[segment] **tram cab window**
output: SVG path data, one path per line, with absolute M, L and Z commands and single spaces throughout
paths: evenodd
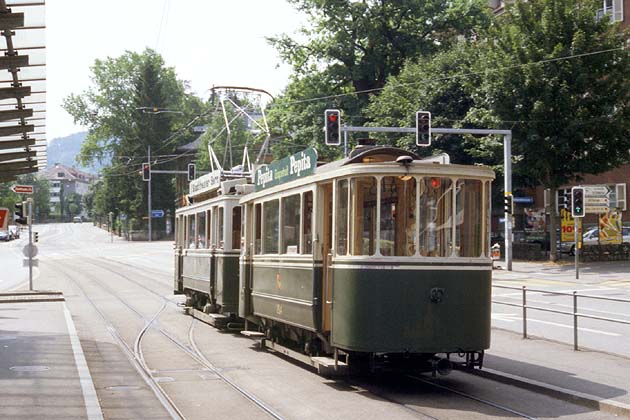
M 303 206 L 302 210 L 303 220 L 303 247 L 302 254 L 313 254 L 312 231 L 312 225 L 313 203 L 313 191 L 309 191 L 303 194 Z
M 380 252 L 383 256 L 413 256 L 416 252 L 415 244 L 416 240 L 416 180 L 410 176 L 382 177 L 381 184 L 380 217 L 380 240 L 379 244 Z
M 197 214 L 198 225 L 197 246 L 199 248 L 207 248 L 206 233 L 206 212 L 201 212 Z
M 300 217 L 300 212 L 301 200 L 300 193 L 282 198 L 282 240 L 281 253 L 294 254 L 299 253 Z
M 212 247 L 213 239 L 212 235 L 213 231 L 212 226 L 213 214 L 212 210 L 207 210 L 206 213 L 206 245 L 207 249 Z
M 348 233 L 348 209 L 349 211 L 348 202 L 348 180 L 339 180 L 337 184 L 336 201 L 337 199 L 336 212 L 336 251 L 337 255 L 347 255 Z
M 376 244 L 377 210 L 377 180 L 373 177 L 362 177 L 351 179 L 352 203 L 352 244 L 351 255 L 374 255 Z
M 456 254 L 461 257 L 480 257 L 482 253 L 483 241 L 483 235 L 482 210 L 484 207 L 483 203 L 482 182 L 478 180 L 458 180 L 456 191 L 456 221 L 455 225 L 456 233 L 456 244 L 455 246 Z
M 241 219 L 242 221 L 241 214 L 241 206 L 235 206 L 232 210 L 232 249 L 237 250 L 241 249 Z
M 452 188 L 452 182 L 450 178 L 430 177 L 426 177 L 421 180 L 419 187 L 420 201 L 420 212 L 418 219 L 420 235 L 419 239 L 420 247 L 420 255 L 427 256 L 446 257 L 451 255 L 452 249 L 452 230 L 451 223 L 453 207 L 452 206 L 453 197 Z
M 255 228 L 254 249 L 255 247 L 254 254 L 262 254 L 262 208 L 261 204 L 255 204 L 255 217 L 254 215 L 255 222 Z
M 217 248 L 223 249 L 224 247 L 224 209 L 222 206 L 218 206 L 217 228 Z
M 263 234 L 264 238 L 263 251 L 264 254 L 269 254 L 278 253 L 279 237 L 279 200 L 273 200 L 264 203 L 263 206 L 264 213 Z
M 193 214 L 194 215 L 189 215 L 185 218 L 187 218 L 187 233 L 188 231 L 187 237 L 189 242 L 188 245 L 188 249 L 192 249 L 196 248 L 196 230 L 195 215 Z

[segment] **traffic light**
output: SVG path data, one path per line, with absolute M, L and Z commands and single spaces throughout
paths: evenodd
M 33 242 L 37 243 L 38 241 L 38 232 L 33 232 Z
M 577 217 L 585 217 L 584 194 L 584 187 L 573 187 L 572 190 L 572 210 L 571 208 L 572 217 L 576 218 Z
M 28 218 L 29 217 L 25 216 L 26 204 L 25 202 L 20 202 L 15 204 L 14 219 L 14 220 L 17 224 L 26 225 L 28 224 Z
M 151 177 L 150 163 L 143 163 L 142 166 L 142 171 L 143 181 L 150 181 Z
M 427 111 L 418 111 L 416 114 L 416 145 L 425 147 L 431 145 L 431 113 Z
M 339 145 L 341 141 L 340 138 L 340 111 L 335 109 L 329 109 L 325 111 L 325 145 Z
M 509 214 L 513 214 L 513 196 L 510 194 L 504 196 L 504 212 Z
M 195 179 L 196 175 L 196 165 L 193 163 L 189 163 L 188 166 L 188 181 L 192 181 Z

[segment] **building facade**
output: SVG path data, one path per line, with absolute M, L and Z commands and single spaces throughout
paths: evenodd
M 80 196 L 84 196 L 88 193 L 90 184 L 96 179 L 97 176 L 57 163 L 50 168 L 45 173 L 45 178 L 50 182 L 50 198 L 51 214 L 63 214 L 61 207 L 64 200 L 72 194 L 76 194 Z M 78 215 L 85 216 L 85 209 Z

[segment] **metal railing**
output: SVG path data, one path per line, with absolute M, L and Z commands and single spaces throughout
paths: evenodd
M 493 285 L 494 288 L 517 290 L 522 292 L 522 296 L 521 303 L 513 303 L 492 299 L 491 302 L 495 304 L 517 307 L 522 309 L 522 321 L 523 325 L 522 332 L 523 338 L 528 338 L 527 331 L 527 310 L 534 310 L 572 316 L 573 322 L 574 350 L 579 350 L 578 343 L 578 322 L 579 318 L 584 318 L 627 325 L 630 325 L 630 321 L 587 314 L 578 312 L 578 298 L 630 303 L 630 299 L 613 298 L 607 297 L 583 294 L 578 294 L 577 291 L 570 293 L 528 288 L 526 286 L 518 287 L 511 286 Z M 573 300 L 573 311 L 568 311 L 546 308 L 527 304 L 527 292 L 532 292 L 549 294 L 561 296 L 570 296 Z

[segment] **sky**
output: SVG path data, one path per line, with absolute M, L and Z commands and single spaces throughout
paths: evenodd
M 193 93 L 207 100 L 208 89 L 215 85 L 236 85 L 264 89 L 275 95 L 286 86 L 290 68 L 281 62 L 275 49 L 265 42 L 265 37 L 284 33 L 293 34 L 306 19 L 283 0 L 46 0 L 46 88 L 47 92 L 46 135 L 47 141 L 85 130 L 85 128 L 74 124 L 73 120 L 62 108 L 63 99 L 72 93 L 79 94 L 91 86 L 91 67 L 96 59 L 121 56 L 127 50 L 141 52 L 147 47 L 157 50 L 163 57 L 167 66 L 174 67 L 180 79 L 189 81 Z

